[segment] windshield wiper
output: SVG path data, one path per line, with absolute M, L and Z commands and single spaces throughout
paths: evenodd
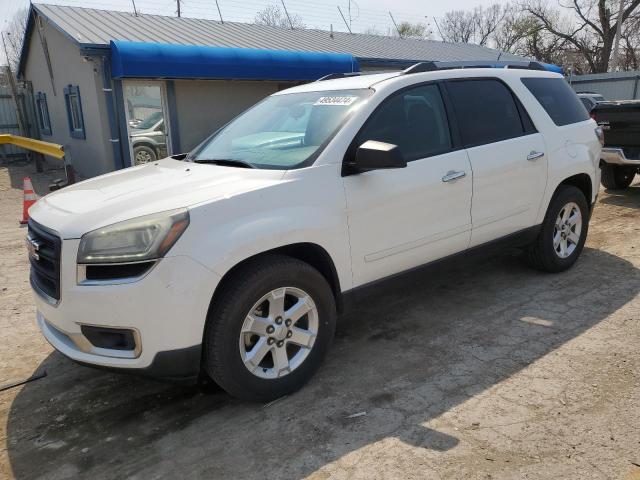
M 256 166 L 248 162 L 242 160 L 232 159 L 195 159 L 193 163 L 212 164 L 224 166 L 230 166 L 244 168 L 257 168 Z

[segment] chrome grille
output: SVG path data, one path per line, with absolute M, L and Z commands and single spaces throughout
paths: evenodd
M 61 240 L 55 233 L 30 219 L 28 224 L 27 245 L 29 252 L 29 259 L 31 267 L 30 278 L 31 284 L 37 292 L 57 302 L 60 298 L 60 272 Z

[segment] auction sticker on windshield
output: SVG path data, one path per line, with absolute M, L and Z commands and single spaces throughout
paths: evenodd
M 329 105 L 346 106 L 350 105 L 355 101 L 356 101 L 358 97 L 350 96 L 327 96 L 321 97 L 313 104 L 315 105 Z

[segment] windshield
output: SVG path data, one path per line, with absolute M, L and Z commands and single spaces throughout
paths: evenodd
M 188 159 L 195 162 L 232 161 L 242 162 L 257 168 L 284 169 L 297 168 L 311 164 L 346 119 L 372 92 L 369 89 L 296 93 L 270 96 L 236 118 L 195 149 Z
M 154 126 L 158 121 L 162 119 L 163 114 L 161 110 L 152 114 L 146 119 L 142 121 L 134 127 L 134 129 L 141 130 L 145 130 L 150 128 Z

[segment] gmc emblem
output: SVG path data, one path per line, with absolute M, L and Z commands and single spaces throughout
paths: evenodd
M 35 259 L 35 260 L 39 260 L 39 254 L 38 252 L 41 245 L 38 241 L 27 236 L 26 241 L 26 246 L 29 256 Z

